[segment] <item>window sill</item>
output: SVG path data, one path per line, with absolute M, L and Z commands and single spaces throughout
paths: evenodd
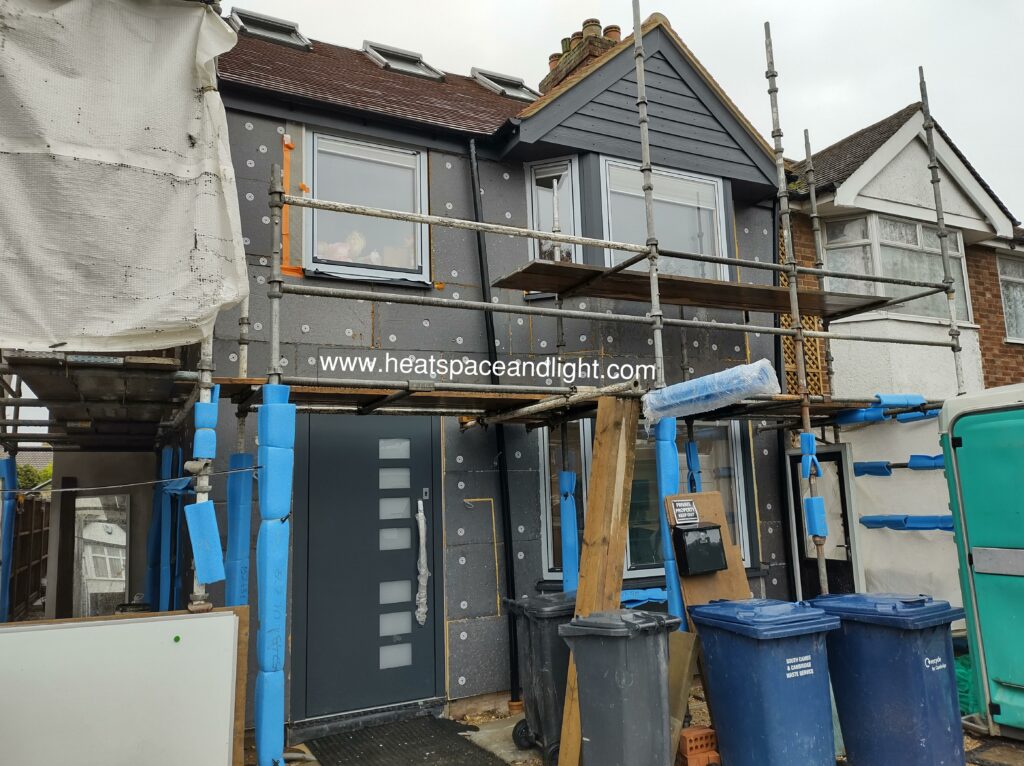
M 1024 339 L 1010 338 L 1004 338 L 1004 344 L 1015 345 L 1019 345 L 1024 346 Z
M 903 314 L 894 312 L 874 311 L 833 321 L 829 324 L 832 326 L 865 322 L 891 320 L 926 325 L 949 327 L 949 320 L 935 317 Z M 977 330 L 981 327 L 971 321 L 958 321 L 958 328 Z
M 313 268 L 303 268 L 303 277 L 308 278 L 316 278 L 365 284 L 370 285 L 392 285 L 398 287 L 418 288 L 426 290 L 434 288 L 434 283 L 428 279 L 423 279 L 407 277 L 392 277 L 386 276 L 376 277 L 365 275 L 348 274 L 343 272 L 336 272 L 323 270 L 314 266 Z

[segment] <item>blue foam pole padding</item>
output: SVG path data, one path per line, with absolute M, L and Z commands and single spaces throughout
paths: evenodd
M 261 671 L 257 673 L 255 689 L 254 707 L 255 741 L 258 766 L 283 766 L 284 735 L 285 731 L 284 690 L 285 685 L 284 670 L 273 672 Z
M 225 579 L 224 563 L 214 503 L 210 500 L 185 506 L 185 514 L 192 546 L 196 576 L 200 583 L 209 584 Z
M 679 629 L 684 632 L 687 628 L 686 614 L 681 592 L 681 585 L 666 513 L 664 509 L 665 498 L 679 493 L 680 472 L 679 467 L 679 456 L 676 441 L 677 422 L 675 418 L 662 418 L 654 426 L 656 466 L 659 502 L 658 516 L 662 555 L 665 569 L 668 613 L 682 618 Z
M 218 403 L 214 401 L 208 402 L 196 402 L 194 405 L 194 424 L 197 429 L 215 429 L 217 426 L 219 407 Z
M 693 493 L 702 492 L 702 473 L 698 446 L 695 441 L 688 441 L 685 446 L 685 452 L 687 464 L 687 479 L 688 491 Z
M 944 455 L 940 454 L 935 456 L 921 455 L 910 455 L 907 467 L 912 470 L 940 470 L 944 469 Z
M 896 420 L 899 422 L 912 422 L 929 419 L 937 418 L 940 412 L 939 408 L 922 412 L 912 412 L 900 413 L 896 415 Z
M 287 636 L 287 589 L 290 521 L 271 520 L 262 522 L 258 533 L 256 565 L 257 569 L 259 628 L 257 638 L 257 656 L 260 669 L 269 671 L 283 669 Z
M 559 475 L 561 542 L 563 585 L 563 591 L 573 591 L 577 589 L 579 576 L 579 546 L 577 512 L 575 500 L 575 491 L 578 478 L 574 472 L 562 471 Z
M 925 404 L 926 400 L 922 395 L 916 394 L 886 394 L 876 393 L 875 397 L 879 400 L 879 405 L 884 408 L 910 407 Z
M 294 453 L 292 449 L 265 446 L 261 443 L 258 449 L 259 479 L 258 491 L 261 519 L 278 519 L 289 515 L 291 503 L 291 493 Z
M 885 419 L 884 412 L 881 407 L 866 408 L 853 410 L 847 410 L 837 413 L 835 417 L 835 422 L 840 425 L 844 425 L 856 423 L 868 423 L 879 422 Z
M 864 461 L 854 463 L 854 472 L 855 476 L 869 475 L 887 477 L 892 475 L 893 470 L 890 462 L 886 461 Z
M 165 491 L 165 485 L 161 483 L 159 508 L 160 522 L 159 587 L 157 606 L 158 611 L 167 611 L 171 610 L 172 570 L 171 556 L 172 546 L 172 497 Z M 160 462 L 160 476 L 162 480 L 173 478 L 173 463 L 174 453 L 172 447 L 167 446 L 161 449 Z
M 815 496 L 804 498 L 805 525 L 806 531 L 808 536 L 812 536 L 827 537 L 828 533 L 824 498 Z
M 216 431 L 212 429 L 204 428 L 195 430 L 193 446 L 193 457 L 197 459 L 212 459 L 216 457 Z
M 17 497 L 15 490 L 19 489 L 17 475 L 16 458 L 12 456 L 0 460 L 0 476 L 3 480 L 4 491 L 0 505 L 0 533 L 3 543 L 0 553 L 0 622 L 7 622 L 9 618 L 10 602 L 10 585 L 14 548 L 14 532 Z
M 804 432 L 800 434 L 800 441 L 802 457 L 801 460 L 801 474 L 804 479 L 810 478 L 813 467 L 815 476 L 822 476 L 820 464 L 816 456 L 817 443 L 813 433 Z
M 923 515 L 919 516 L 895 514 L 896 515 L 876 515 L 862 516 L 859 520 L 860 524 L 870 529 L 888 529 L 900 531 L 908 530 L 927 531 L 931 530 L 944 531 L 953 531 L 953 519 L 951 514 L 941 515 Z
M 262 388 L 263 403 L 266 405 L 275 404 L 287 404 L 290 391 L 289 386 L 278 384 L 265 384 Z
M 225 605 L 231 606 L 248 604 L 248 578 L 251 541 L 252 492 L 253 476 L 251 469 L 254 465 L 253 455 L 249 453 L 235 453 L 229 456 L 229 470 L 236 472 L 229 474 L 227 481 L 227 539 L 225 559 L 226 578 L 225 591 Z
M 259 408 L 257 416 L 257 426 L 260 437 L 259 445 L 290 449 L 294 448 L 296 408 L 295 404 L 283 403 L 266 403 L 267 396 L 265 392 L 264 396 L 265 404 Z

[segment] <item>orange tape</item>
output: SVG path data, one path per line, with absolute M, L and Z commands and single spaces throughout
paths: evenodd
M 295 265 L 291 264 L 290 251 L 291 239 L 289 209 L 289 205 L 284 205 L 281 212 L 282 222 L 282 274 L 300 277 L 305 276 L 301 263 Z M 295 147 L 288 134 L 284 134 L 282 138 L 283 159 L 282 163 L 283 183 L 286 193 L 290 193 L 291 154 Z M 301 187 L 306 186 L 301 183 Z

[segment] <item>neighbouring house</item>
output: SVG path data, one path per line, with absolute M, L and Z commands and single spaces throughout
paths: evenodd
M 943 278 L 922 107 L 916 102 L 812 155 L 826 269 L 936 281 Z M 956 299 L 966 392 L 1020 381 L 1024 370 L 1024 239 L 1014 217 L 937 121 L 935 144 Z M 951 531 L 868 529 L 858 523 L 859 517 L 879 515 L 943 515 L 949 512 L 947 487 L 942 471 L 894 469 L 892 477 L 854 476 L 847 464 L 845 481 L 853 484 L 844 501 L 845 524 L 857 538 L 859 586 L 874 591 L 923 592 L 961 603 L 954 541 Z M 946 348 L 831 341 L 835 372 L 833 395 L 839 397 L 869 393 L 917 393 L 932 401 L 957 395 L 953 356 Z M 850 446 L 843 462 L 882 461 L 906 463 L 910 455 L 939 455 L 937 420 L 931 419 L 901 423 L 892 418 L 879 424 L 843 428 L 841 440 Z M 948 339 L 949 318 L 946 296 L 941 294 L 831 322 L 836 333 L 910 336 L 939 340 Z M 807 162 L 792 163 L 797 211 L 793 222 L 795 254 L 804 265 L 814 265 L 815 251 L 807 190 Z M 824 285 L 831 290 L 895 296 L 920 292 L 920 288 L 831 280 Z M 830 566 L 849 567 L 848 548 L 832 547 Z M 804 571 L 814 566 L 805 560 Z
M 538 93 L 515 77 L 477 68 L 468 76 L 438 71 L 425 55 L 370 41 L 357 50 L 309 40 L 295 25 L 235 8 L 231 21 L 239 33 L 238 45 L 219 60 L 220 87 L 228 114 L 251 282 L 249 374 L 263 376 L 269 364 L 266 284 L 272 240 L 267 190 L 273 164 L 286 163 L 289 192 L 459 218 L 474 218 L 470 143 L 478 156 L 483 221 L 552 230 L 556 187 L 560 231 L 644 243 L 632 42 L 591 19 L 558 56 Z M 561 469 L 561 429 L 506 428 L 510 505 L 503 506 L 494 431 L 461 430 L 457 417 L 378 417 L 301 413 L 296 456 L 288 711 L 295 731 L 308 730 L 370 710 L 427 707 L 509 690 L 508 624 L 503 596 L 525 597 L 561 587 L 557 474 Z M 775 172 L 771 150 L 661 16 L 656 14 L 643 24 L 659 233 L 664 248 L 751 260 L 776 259 Z M 282 306 L 282 362 L 288 375 L 359 379 L 432 379 L 427 370 L 398 367 L 410 355 L 480 362 L 489 359 L 481 313 L 358 300 L 289 296 Z M 283 226 L 286 282 L 479 300 L 482 294 L 477 240 L 473 233 L 341 214 L 291 210 Z M 705 489 L 720 489 L 755 593 L 785 597 L 790 591 L 785 552 L 778 436 L 738 422 L 696 423 Z M 668 329 L 665 340 L 670 383 L 778 353 L 772 338 L 724 331 Z M 626 577 L 630 586 L 662 585 L 653 443 L 641 428 L 634 481 Z M 652 362 L 647 327 L 566 320 L 564 360 L 639 366 Z M 497 314 L 495 352 L 503 362 L 539 362 L 558 352 L 555 319 Z M 604 266 L 613 256 L 595 247 L 557 247 L 494 235 L 486 237 L 487 265 L 494 280 L 538 257 Z M 418 538 L 411 514 L 421 499 L 426 509 L 431 576 L 426 625 L 413 620 Z M 593 427 L 587 418 L 567 426 L 569 469 L 578 472 L 577 507 L 583 513 Z M 215 351 L 218 376 L 237 370 L 238 310 L 217 322 Z M 665 270 L 697 276 L 771 282 L 766 272 L 666 260 Z M 571 306 L 643 315 L 645 304 L 577 297 Z M 740 321 L 741 312 L 666 306 L 668 316 Z M 552 295 L 497 289 L 495 301 L 553 306 Z M 500 378 L 503 384 L 553 385 L 551 374 Z M 222 442 L 231 445 L 234 410 L 225 403 L 221 415 Z M 486 374 L 458 379 L 488 382 Z

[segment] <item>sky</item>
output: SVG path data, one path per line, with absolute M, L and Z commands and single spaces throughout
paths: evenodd
M 933 114 L 1017 218 L 1024 216 L 1024 152 L 1020 147 L 1024 127 L 1023 60 L 1018 52 L 1024 31 L 1024 1 L 1011 0 L 864 0 L 854 3 L 831 0 L 790 0 L 772 3 L 752 0 L 717 0 L 689 4 L 676 0 L 642 0 L 641 17 L 660 11 L 747 117 L 766 136 L 771 135 L 770 112 L 766 90 L 763 22 L 771 21 L 780 90 L 780 107 L 786 157 L 803 157 L 802 131 L 809 128 L 815 152 L 919 99 L 917 66 L 924 65 Z M 244 0 L 240 7 L 295 21 L 308 38 L 356 48 L 366 39 L 420 52 L 428 63 L 445 71 L 467 74 L 472 66 L 520 76 L 534 87 L 546 73 L 548 55 L 559 50 L 559 40 L 580 28 L 583 19 L 596 16 L 604 24 L 618 24 L 626 35 L 632 26 L 631 0 L 377 0 L 355 3 L 337 0 Z

